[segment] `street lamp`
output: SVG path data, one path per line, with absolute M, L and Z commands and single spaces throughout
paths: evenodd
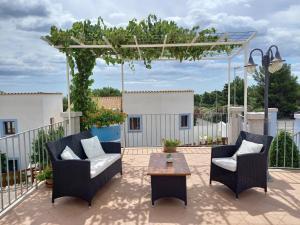
M 255 64 L 252 55 L 253 52 L 257 51 L 261 53 L 262 59 L 262 64 L 264 71 L 265 76 L 264 97 L 264 135 L 268 135 L 268 102 L 269 82 L 269 73 L 273 73 L 278 71 L 282 68 L 284 60 L 283 61 L 281 57 L 277 46 L 275 45 L 271 45 L 268 49 L 265 54 L 264 54 L 262 50 L 258 48 L 253 49 L 250 53 L 249 60 L 247 65 L 245 65 L 247 72 L 252 74 L 255 73 L 257 64 Z M 272 49 L 274 48 L 276 49 L 275 56 L 275 58 Z

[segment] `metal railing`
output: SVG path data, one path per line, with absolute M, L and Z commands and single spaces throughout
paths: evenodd
M 67 125 L 68 121 L 64 121 L 15 134 L 0 138 L 0 170 L 1 174 L 0 181 L 0 213 L 16 201 L 35 187 L 37 187 L 40 181 L 37 178 L 38 173 L 40 172 L 50 165 L 50 160 L 45 145 L 48 141 L 56 140 L 66 135 L 67 135 Z
M 277 131 L 270 148 L 269 166 L 272 168 L 279 168 L 296 169 L 300 169 L 300 132 L 295 130 L 295 120 L 279 120 L 277 123 Z
M 180 141 L 182 146 L 196 146 L 218 144 L 226 144 L 228 139 L 228 131 L 227 114 L 223 113 L 205 113 L 201 114 L 146 114 L 134 115 L 138 121 L 132 121 L 129 114 L 122 126 L 122 142 L 125 147 L 155 147 L 162 146 L 163 139 L 176 139 Z

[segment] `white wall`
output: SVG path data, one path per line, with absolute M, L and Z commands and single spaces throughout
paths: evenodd
M 38 93 L 36 94 L 8 94 L 0 95 L 0 120 L 11 119 L 17 120 L 17 133 L 45 126 L 50 124 L 50 118 L 54 117 L 56 122 L 62 121 L 60 114 L 63 110 L 63 105 L 62 101 L 63 95 L 59 93 L 52 94 L 44 94 Z M 28 166 L 31 153 L 31 144 L 38 132 L 38 129 L 24 134 L 18 135 L 12 138 L 0 139 L 0 151 L 7 154 L 9 159 L 16 158 L 19 160 L 19 168 L 23 169 Z M 4 132 L 1 130 L 0 134 Z M 3 129 L 2 125 L 0 129 Z
M 167 114 L 190 113 L 194 112 L 194 91 L 171 91 L 169 92 L 125 92 L 123 96 L 123 103 L 124 107 L 123 110 L 128 114 Z
M 149 146 L 161 146 L 162 139 L 179 139 L 182 144 L 192 144 L 193 138 L 193 124 L 194 102 L 194 91 L 173 91 L 161 92 L 128 92 L 124 93 L 123 98 L 124 112 L 129 115 L 140 115 L 142 118 L 142 130 L 137 132 L 132 132 L 128 131 L 128 118 L 125 123 L 125 137 L 124 135 L 124 126 L 122 130 L 122 134 L 126 142 L 126 147 Z M 184 129 L 180 129 L 180 114 L 190 114 L 189 128 Z

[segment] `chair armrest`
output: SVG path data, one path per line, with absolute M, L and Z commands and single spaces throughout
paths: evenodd
M 267 174 L 268 160 L 267 156 L 265 154 L 261 153 L 247 153 L 249 154 L 238 155 L 237 158 L 237 172 L 240 174 L 256 174 L 265 175 Z
M 85 182 L 89 182 L 90 178 L 90 161 L 88 160 L 58 160 L 60 161 L 55 161 L 53 165 L 52 163 L 53 169 L 53 176 L 54 182 L 58 182 L 62 184 L 73 184 L 74 182 L 78 182 L 82 183 Z
M 121 151 L 121 143 L 119 142 L 101 142 L 101 144 L 105 153 L 119 153 L 120 155 Z
M 216 158 L 229 157 L 233 156 L 233 155 L 236 151 L 237 150 L 235 145 L 221 145 L 223 146 L 218 146 L 212 147 L 211 154 L 211 158 Z

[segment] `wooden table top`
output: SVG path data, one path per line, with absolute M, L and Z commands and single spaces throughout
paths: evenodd
M 184 176 L 191 175 L 188 165 L 185 159 L 184 154 L 180 153 L 172 153 L 172 155 L 173 163 L 167 163 L 167 153 L 151 153 L 150 158 L 147 175 L 156 176 Z

